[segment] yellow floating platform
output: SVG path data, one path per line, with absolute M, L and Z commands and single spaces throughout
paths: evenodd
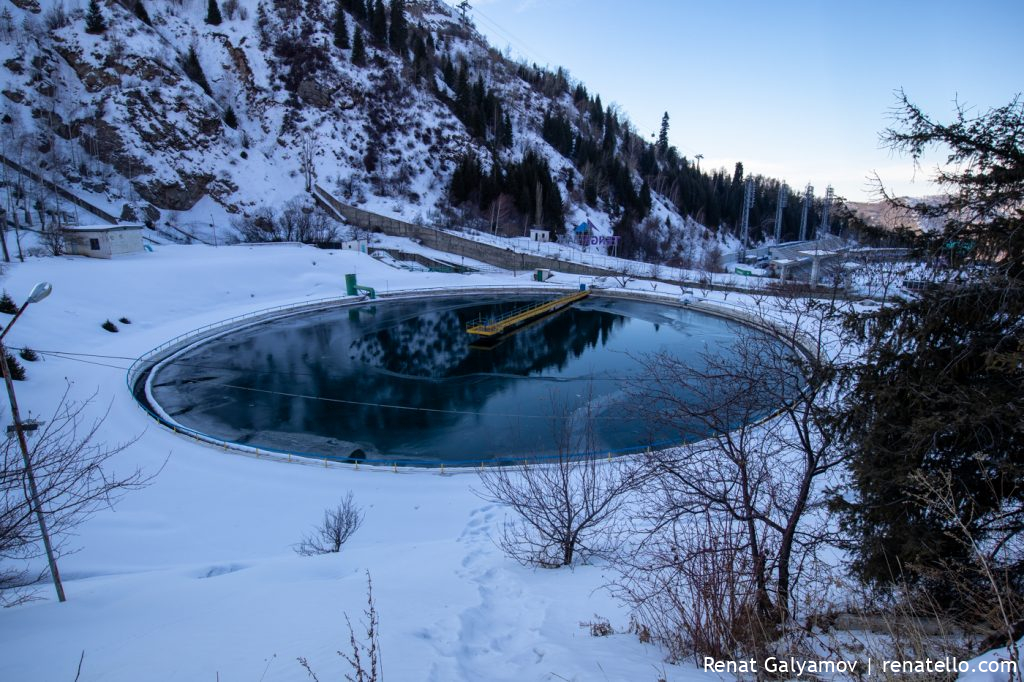
M 483 337 L 496 337 L 509 332 L 535 319 L 569 306 L 589 295 L 589 289 L 566 295 L 554 300 L 539 303 L 515 310 L 500 317 L 487 319 L 479 318 L 467 324 L 467 333 Z

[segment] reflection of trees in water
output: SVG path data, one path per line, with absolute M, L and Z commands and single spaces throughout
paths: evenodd
M 474 307 L 457 311 L 429 313 L 354 340 L 351 344 L 355 358 L 362 364 L 404 376 L 442 378 L 482 373 L 514 374 L 524 376 L 543 372 L 552 368 L 562 370 L 569 359 L 578 357 L 589 347 L 606 344 L 612 330 L 626 321 L 620 316 L 608 312 L 571 308 L 541 319 L 507 338 L 495 347 L 485 351 L 469 347 L 476 339 L 465 331 L 466 324 L 487 308 Z
M 219 380 L 188 386 L 192 404 L 203 406 L 202 411 L 242 431 L 277 430 L 348 440 L 371 438 L 382 451 L 398 445 L 415 432 L 453 427 L 469 416 L 447 412 L 426 412 L 421 409 L 474 412 L 521 377 L 558 373 L 589 348 L 606 344 L 615 329 L 625 324 L 625 318 L 606 311 L 571 308 L 535 322 L 488 351 L 469 348 L 474 338 L 466 333 L 466 322 L 493 311 L 495 307 L 478 305 L 452 310 L 426 312 L 349 341 L 356 328 L 324 321 L 292 327 L 268 328 L 257 334 L 195 356 L 179 366 L 178 387 L 190 372 L 189 362 L 224 367 Z M 281 393 L 371 403 L 366 405 L 285 397 Z M 517 413 L 546 411 L 547 399 L 513 410 Z M 509 429 L 527 435 L 537 430 L 537 423 L 509 424 Z M 226 383 L 256 390 L 224 389 Z M 419 409 L 382 408 L 376 405 L 396 405 Z
M 608 313 L 571 309 L 540 321 L 512 336 L 492 350 L 480 350 L 468 348 L 473 339 L 465 332 L 465 322 L 475 317 L 477 311 L 431 313 L 351 342 L 354 355 L 365 367 L 351 367 L 344 377 L 325 378 L 317 387 L 318 394 L 334 396 L 346 394 L 353 400 L 436 410 L 474 411 L 484 405 L 491 396 L 502 391 L 519 376 L 523 377 L 565 368 L 571 358 L 579 357 L 586 348 L 605 343 L 614 328 L 623 324 L 623 318 Z M 405 431 L 452 426 L 465 416 L 458 414 L 391 409 L 354 405 L 334 405 L 322 402 L 313 406 L 341 430 L 358 428 L 385 433 L 398 429 Z M 366 365 L 387 370 L 388 375 L 364 371 Z
M 464 315 L 460 316 L 455 310 L 425 313 L 392 326 L 353 340 L 350 345 L 354 360 L 365 366 L 380 368 L 396 374 L 418 377 L 444 377 L 449 375 L 451 368 L 460 364 L 467 351 Z

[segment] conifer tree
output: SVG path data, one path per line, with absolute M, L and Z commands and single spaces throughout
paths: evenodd
M 16 303 L 5 289 L 0 297 L 0 313 L 11 314 L 16 314 L 18 311 L 18 307 Z
M 334 41 L 334 45 L 341 49 L 348 49 L 350 46 L 347 23 L 342 0 L 337 0 L 334 25 L 333 27 Z
M 238 122 L 236 114 L 233 108 L 233 106 L 229 105 L 224 115 L 224 123 L 229 127 L 236 130 L 238 126 Z
M 513 134 L 512 123 L 508 112 L 505 112 L 502 129 L 501 142 L 502 146 L 506 148 L 511 148 L 513 144 Z
M 206 78 L 195 49 L 195 45 L 191 45 L 187 54 L 182 63 L 182 67 L 187 76 L 203 89 L 207 95 L 211 95 L 211 89 Z
M 208 11 L 205 20 L 207 24 L 214 25 L 220 25 L 222 22 L 222 18 L 217 0 L 208 0 Z
M 366 5 L 363 0 L 343 0 L 345 7 L 353 16 L 357 22 L 364 20 L 367 16 L 366 11 Z
M 927 149 L 940 148 L 948 163 L 935 177 L 943 193 L 933 202 L 907 203 L 891 200 L 904 211 L 944 222 L 942 234 L 923 233 L 916 237 L 928 263 L 946 262 L 949 269 L 937 270 L 936 281 L 910 298 L 849 319 L 849 328 L 866 347 L 863 361 L 852 369 L 851 391 L 843 418 L 854 494 L 836 500 L 849 533 L 857 571 L 867 581 L 919 580 L 948 601 L 975 601 L 976 594 L 964 595 L 965 568 L 978 547 L 985 547 L 990 574 L 972 580 L 1005 582 L 1022 595 L 1020 543 L 1024 533 L 1024 353 L 1024 177 L 1024 104 L 1019 100 L 976 116 L 960 105 L 951 124 L 935 121 L 900 93 L 896 126 L 882 135 L 893 150 L 909 152 L 916 162 Z M 957 540 L 965 531 L 974 547 Z
M 668 146 L 669 116 L 668 112 L 665 112 L 662 119 L 659 135 L 657 141 L 657 150 L 659 154 L 663 155 L 667 152 Z
M 152 25 L 151 20 L 145 7 L 142 0 L 137 0 L 134 6 L 134 12 L 137 17 L 142 21 L 148 25 Z
M 105 32 L 107 27 L 106 21 L 100 8 L 98 0 L 90 0 L 86 17 L 86 32 L 92 34 L 100 34 Z
M 351 59 L 353 64 L 357 66 L 365 66 L 367 56 L 361 27 L 357 26 L 355 30 L 352 46 L 352 52 Z
M 408 29 L 406 19 L 404 14 L 405 10 L 404 0 L 390 0 L 390 12 L 389 43 L 392 50 L 397 54 L 404 57 L 406 49 Z
M 370 28 L 372 40 L 375 45 L 382 46 L 387 44 L 388 36 L 388 31 L 386 11 L 382 0 L 375 0 L 370 18 Z

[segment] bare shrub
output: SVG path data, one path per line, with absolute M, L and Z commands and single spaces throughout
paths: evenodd
M 41 241 L 50 255 L 55 256 L 60 256 L 65 254 L 66 250 L 66 243 L 65 236 L 62 230 L 55 226 L 41 231 Z
M 295 548 L 296 552 L 303 556 L 309 556 L 340 552 L 342 545 L 356 532 L 363 522 L 364 516 L 360 509 L 354 502 L 352 493 L 350 491 L 337 507 L 325 510 L 323 521 L 313 532 L 302 539 Z
M 248 216 L 233 219 L 232 225 L 244 242 L 290 242 L 294 241 L 312 244 L 325 244 L 338 241 L 340 233 L 340 224 L 306 199 L 301 197 L 296 197 L 286 203 L 280 212 L 264 206 Z
M 622 288 L 626 288 L 629 283 L 640 277 L 644 276 L 644 266 L 638 263 L 628 261 L 623 263 L 617 274 L 613 275 L 615 282 Z
M 966 550 L 967 563 L 948 559 L 935 571 L 943 576 L 954 576 L 960 617 L 981 628 L 985 635 L 982 649 L 1005 648 L 1010 660 L 1020 661 L 1018 641 L 1024 633 L 1024 595 L 1021 584 L 1020 569 L 1024 561 L 1024 543 L 1019 525 L 1013 517 L 1020 514 L 1020 507 L 1008 501 L 998 510 L 988 511 L 975 497 L 961 493 L 958 476 L 949 471 L 941 471 L 929 476 L 919 471 L 912 475 L 921 492 L 917 495 L 922 503 L 937 511 L 947 522 L 947 534 Z M 990 464 L 978 455 L 972 463 L 986 473 Z M 1018 668 L 1010 678 L 1012 682 L 1021 682 L 1021 672 Z M 987 476 L 986 481 L 995 495 L 996 479 Z M 964 508 L 970 510 L 965 516 Z
M 834 660 L 861 661 L 860 670 L 866 670 L 868 660 L 887 661 L 965 660 L 977 654 L 975 634 L 970 628 L 952 618 L 947 610 L 942 608 L 929 592 L 900 581 L 896 585 L 883 591 L 853 589 L 849 599 L 849 606 L 841 611 L 823 612 L 807 622 L 807 628 L 793 644 L 794 653 L 824 652 Z M 884 680 L 905 680 L 908 675 L 876 665 L 872 673 Z M 956 669 L 944 672 L 935 672 L 925 679 L 952 680 L 958 676 Z
M 595 614 L 593 621 L 585 622 L 580 622 L 580 627 L 585 628 L 589 631 L 590 635 L 594 637 L 604 637 L 614 634 L 614 630 L 608 619 L 602 617 Z
M 508 506 L 515 516 L 506 521 L 498 543 L 508 556 L 523 564 L 547 567 L 566 566 L 610 550 L 612 525 L 633 484 L 631 469 L 621 460 L 606 461 L 595 454 L 591 403 L 589 398 L 584 408 L 573 411 L 566 403 L 552 411 L 556 416 L 552 422 L 558 453 L 552 460 L 481 469 L 478 476 L 484 490 L 477 492 L 482 498 Z
M 44 15 L 43 22 L 48 31 L 54 31 L 65 27 L 70 24 L 70 18 L 63 2 L 57 1 Z
M 347 612 L 344 616 L 349 632 L 350 653 L 338 651 L 338 655 L 345 659 L 352 671 L 344 677 L 350 682 L 382 682 L 383 678 L 379 636 L 379 620 L 372 592 L 372 581 L 369 573 L 367 573 L 367 606 L 364 612 L 365 620 L 363 624 L 365 628 L 364 639 L 357 638 Z M 305 658 L 300 656 L 297 660 L 315 682 L 319 682 L 319 679 Z

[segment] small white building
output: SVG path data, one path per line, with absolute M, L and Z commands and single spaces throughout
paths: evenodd
M 352 240 L 342 242 L 342 249 L 356 251 L 366 254 L 368 251 L 368 240 Z
M 551 231 L 539 228 L 530 228 L 530 240 L 537 242 L 550 242 L 550 232 Z
M 143 226 L 138 224 L 123 224 L 121 225 L 100 225 L 69 227 L 64 228 L 66 248 L 69 254 L 108 259 L 116 255 L 140 252 L 144 250 L 142 235 Z

